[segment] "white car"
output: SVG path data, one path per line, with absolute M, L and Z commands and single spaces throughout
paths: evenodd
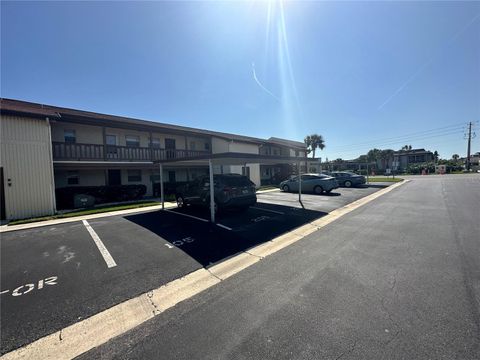
M 301 174 L 301 184 L 302 192 L 312 192 L 316 194 L 320 194 L 324 192 L 329 193 L 334 189 L 339 187 L 337 180 L 333 177 L 323 174 L 312 173 L 308 174 Z M 294 176 L 280 183 L 280 189 L 286 192 L 295 192 L 299 190 L 299 185 L 298 176 Z

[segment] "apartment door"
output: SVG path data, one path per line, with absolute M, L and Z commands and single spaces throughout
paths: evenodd
M 5 199 L 4 184 L 4 180 L 3 167 L 0 167 L 0 220 L 4 220 L 6 219 L 5 206 Z
M 176 146 L 175 139 L 171 139 L 167 138 L 165 140 L 166 157 L 167 159 L 171 159 L 176 157 L 176 150 L 175 152 Z
M 113 169 L 109 169 L 108 172 L 108 185 L 121 185 L 121 170 Z

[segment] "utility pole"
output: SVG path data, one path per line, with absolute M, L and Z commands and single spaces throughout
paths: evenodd
M 467 153 L 466 166 L 466 170 L 469 171 L 470 171 L 470 159 L 471 145 L 472 131 L 471 133 L 472 127 L 472 122 L 469 122 L 468 138 L 467 145 Z

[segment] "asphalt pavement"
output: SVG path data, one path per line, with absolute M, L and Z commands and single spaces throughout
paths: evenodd
M 122 302 L 172 281 L 203 267 L 209 267 L 257 245 L 270 240 L 324 215 L 333 210 L 377 191 L 385 184 L 351 189 L 339 189 L 328 195 L 305 194 L 303 198 L 304 208 L 298 203 L 298 194 L 277 192 L 259 194 L 257 205 L 244 212 L 228 212 L 218 215 L 218 225 L 208 224 L 209 210 L 191 208 L 168 211 L 148 211 L 139 213 L 91 219 L 86 223 L 79 221 L 70 223 L 16 231 L 1 234 L 1 353 L 8 352 L 91 316 Z
M 140 326 L 83 355 L 81 359 L 384 359 L 480 359 L 480 177 L 476 175 L 420 177 L 369 203 L 299 241 L 196 296 L 179 304 Z

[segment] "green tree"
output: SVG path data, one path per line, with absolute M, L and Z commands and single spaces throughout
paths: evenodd
M 436 163 L 439 159 L 439 155 L 440 156 L 438 152 L 438 151 L 435 150 L 433 154 L 434 160 Z
M 387 150 L 381 150 L 379 155 L 380 159 L 382 162 L 382 169 L 386 169 L 389 163 L 393 160 L 394 150 L 390 149 L 385 149 Z
M 381 150 L 379 149 L 374 148 L 374 149 L 369 150 L 366 156 L 369 162 L 375 162 L 380 159 Z
M 453 159 L 455 163 L 459 161 L 458 160 L 460 156 L 457 154 L 453 154 L 452 156 L 452 160 Z
M 401 150 L 403 150 L 407 151 L 412 150 L 412 146 L 410 145 L 406 145 L 402 147 Z
M 322 135 L 314 134 L 312 134 L 305 137 L 304 142 L 306 144 L 308 153 L 312 152 L 312 157 L 315 158 L 315 152 L 317 148 L 321 150 L 325 149 L 325 143 L 324 139 Z

